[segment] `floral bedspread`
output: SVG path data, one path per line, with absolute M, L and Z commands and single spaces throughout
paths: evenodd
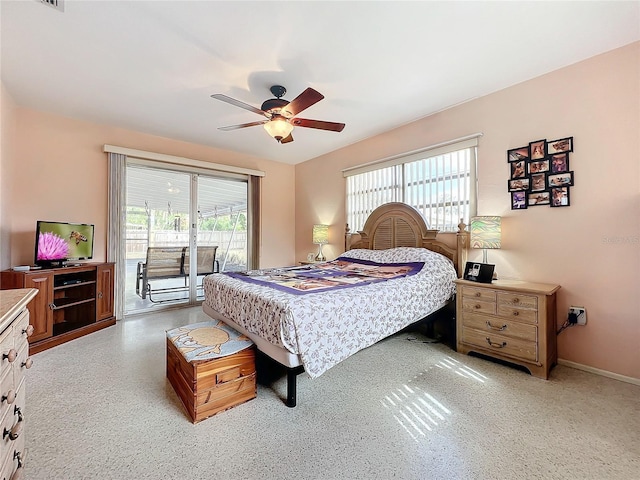
M 398 331 L 441 307 L 455 292 L 456 272 L 451 261 L 443 256 L 425 249 L 400 247 L 387 250 L 369 250 L 357 249 L 346 252 L 341 256 L 383 263 L 424 262 L 422 269 L 414 275 L 341 290 L 296 295 L 222 274 L 214 274 L 204 278 L 205 302 L 214 310 L 275 345 L 283 347 L 300 356 L 306 372 L 314 379 L 351 355 Z

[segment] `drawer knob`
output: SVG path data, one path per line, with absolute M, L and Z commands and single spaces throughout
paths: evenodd
M 513 299 L 513 303 L 518 304 L 520 301 L 520 299 L 516 297 L 516 298 Z
M 476 297 L 480 297 L 481 296 L 481 292 L 476 292 L 475 295 Z
M 519 314 L 519 312 L 515 310 L 513 312 L 513 316 L 518 316 Z
M 492 347 L 497 348 L 503 348 L 508 344 L 505 342 L 500 342 L 502 343 L 496 342 L 492 342 L 490 338 L 486 336 L 486 340 L 488 344 Z
M 487 327 L 493 330 L 500 331 L 506 330 L 507 326 L 506 324 L 503 324 L 501 327 L 493 326 L 490 321 L 486 321 L 486 323 Z
M 16 360 L 17 356 L 17 352 L 14 348 L 10 349 L 8 353 L 3 354 L 2 359 L 3 360 L 7 359 L 10 363 L 12 363 Z
M 22 330 L 22 334 L 26 334 L 27 337 L 31 336 L 33 334 L 34 330 L 34 329 L 33 325 L 29 324 L 26 328 Z
M 479 304 L 477 304 L 473 307 L 476 309 L 480 309 L 483 307 Z
M 21 367 L 23 367 L 27 369 L 30 369 L 33 365 L 33 361 L 31 357 L 28 357 L 25 361 L 21 363 Z
M 9 405 L 13 403 L 14 402 L 16 398 L 16 394 L 14 390 L 9 390 L 6 395 L 2 395 L 1 399 L 1 403 L 6 401 Z

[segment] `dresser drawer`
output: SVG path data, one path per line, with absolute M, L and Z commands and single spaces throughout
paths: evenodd
M 11 370 L 12 366 L 17 356 L 17 352 L 14 347 L 13 329 L 9 325 L 0 335 L 0 375 L 4 374 L 7 370 Z
M 0 454 L 0 458 L 5 459 L 7 455 L 11 455 L 18 445 L 17 441 L 24 436 L 24 419 L 25 389 L 23 384 L 18 388 L 16 401 L 5 411 L 0 423 Z
M 0 474 L 0 480 L 4 480 L 24 478 L 23 474 L 20 478 L 20 473 L 16 474 L 17 471 L 24 468 L 25 452 L 25 439 L 24 435 L 20 435 L 6 451 L 6 456 L 3 460 L 2 466 L 4 465 L 2 472 Z
M 520 339 L 526 341 L 537 342 L 537 328 L 535 325 L 517 322 L 502 318 L 466 313 L 463 318 L 463 326 L 471 328 L 492 334 L 498 334 L 513 338 Z
M 466 286 L 461 286 L 461 293 L 463 297 L 471 297 L 478 300 L 489 302 L 496 302 L 496 293 L 494 290 L 483 288 L 477 288 Z
M 461 342 L 476 346 L 489 353 L 498 353 L 503 356 L 510 356 L 519 359 L 534 362 L 538 361 L 537 343 L 510 337 L 491 332 L 491 333 L 462 326 L 462 335 Z
M 32 360 L 29 356 L 29 351 L 28 344 L 25 343 L 18 352 L 16 360 L 13 364 L 13 371 L 14 385 L 19 385 L 23 379 L 27 369 L 31 368 Z
M 4 418 L 7 410 L 15 404 L 16 396 L 16 386 L 13 381 L 13 373 L 12 369 L 7 369 L 0 379 L 0 418 Z
M 17 350 L 21 348 L 24 343 L 27 343 L 27 338 L 32 330 L 33 332 L 33 327 L 29 328 L 30 327 L 29 320 L 29 311 L 23 311 L 18 317 L 14 323 L 13 329 L 14 331 L 14 345 Z

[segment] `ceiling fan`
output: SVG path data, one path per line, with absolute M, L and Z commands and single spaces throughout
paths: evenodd
M 291 133 L 295 126 L 340 132 L 344 129 L 345 123 L 340 123 L 314 120 L 296 117 L 299 113 L 323 99 L 324 96 L 312 88 L 308 88 L 290 102 L 281 98 L 286 94 L 285 86 L 275 85 L 270 88 L 271 93 L 276 97 L 263 102 L 260 109 L 222 94 L 212 94 L 212 98 L 240 107 L 268 118 L 264 120 L 224 127 L 219 127 L 220 130 L 227 131 L 258 125 L 262 125 L 269 134 L 280 143 L 288 143 L 294 141 Z

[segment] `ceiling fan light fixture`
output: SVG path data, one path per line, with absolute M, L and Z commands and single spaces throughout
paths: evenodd
M 294 128 L 294 126 L 281 117 L 276 117 L 264 124 L 265 130 L 275 139 L 279 142 L 283 139 L 289 136 Z

